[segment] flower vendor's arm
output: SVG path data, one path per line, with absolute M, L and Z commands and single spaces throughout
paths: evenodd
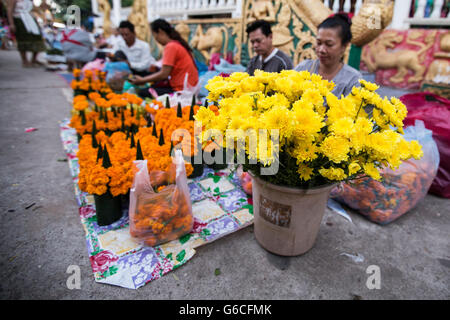
M 156 82 L 164 80 L 167 80 L 172 71 L 173 67 L 167 65 L 163 65 L 160 71 L 144 77 L 136 76 L 135 76 L 133 80 L 129 81 L 137 85 L 149 82 Z

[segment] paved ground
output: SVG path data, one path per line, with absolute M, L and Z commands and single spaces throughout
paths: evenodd
M 66 84 L 57 74 L 38 69 L 21 69 L 18 52 L 0 50 L 0 199 L 0 253 L 0 298 L 5 299 L 418 299 L 450 299 L 450 261 L 449 238 L 450 216 L 450 200 L 428 195 L 414 210 L 390 225 L 381 227 L 368 221 L 356 213 L 350 213 L 353 223 L 328 210 L 323 220 L 315 247 L 302 257 L 282 258 L 269 254 L 255 242 L 252 226 L 199 248 L 195 256 L 182 267 L 137 290 L 132 290 L 96 283 L 92 274 L 67 163 L 58 160 L 65 157 L 60 139 L 58 121 L 69 116 L 70 106 L 63 91 L 68 91 Z M 69 290 L 65 284 L 69 275 L 66 271 L 71 264 L 81 267 L 81 289 Z M 381 289 L 368 289 L 366 283 L 370 274 L 365 272 L 371 264 L 380 267 Z M 363 255 L 363 261 L 357 262 L 342 253 Z M 26 127 L 37 127 L 37 131 L 25 133 Z M 220 268 L 221 275 L 215 276 L 215 268 Z

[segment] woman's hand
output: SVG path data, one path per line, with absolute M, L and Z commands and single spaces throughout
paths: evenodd
M 16 28 L 14 24 L 15 23 L 9 25 L 9 31 L 11 35 L 15 35 L 16 31 Z
M 132 77 L 129 80 L 129 82 L 135 85 L 140 85 L 145 83 L 146 82 L 144 78 L 136 75 Z

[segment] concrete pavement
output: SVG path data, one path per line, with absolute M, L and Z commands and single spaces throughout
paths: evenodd
M 61 161 L 65 156 L 60 139 L 58 121 L 70 116 L 70 106 L 65 95 L 70 89 L 57 74 L 38 69 L 21 69 L 18 52 L 12 51 L 0 51 L 0 196 L 1 254 L 0 299 L 249 299 L 450 299 L 450 268 L 449 232 L 450 222 L 450 200 L 429 195 L 413 210 L 390 225 L 380 226 L 370 222 L 356 213 L 350 212 L 353 223 L 327 209 L 314 249 L 302 256 L 285 259 L 268 253 L 255 241 L 252 226 L 199 248 L 193 258 L 181 267 L 137 290 L 95 283 L 86 249 L 84 229 L 80 223 L 68 163 Z M 70 290 L 66 284 L 68 277 L 67 268 L 72 265 L 80 266 L 81 273 L 81 288 Z M 369 289 L 366 284 L 371 274 L 367 273 L 372 265 L 380 267 L 381 289 Z M 343 253 L 362 256 L 362 262 Z M 26 127 L 36 127 L 37 131 L 25 133 Z M 221 270 L 220 275 L 214 275 L 217 268 Z

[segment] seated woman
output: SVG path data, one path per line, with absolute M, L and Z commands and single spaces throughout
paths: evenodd
M 346 96 L 351 92 L 353 87 L 360 85 L 358 80 L 363 78 L 361 73 L 355 69 L 347 65 L 343 62 L 345 52 L 352 38 L 351 27 L 351 19 L 345 14 L 336 14 L 324 20 L 318 27 L 316 48 L 317 60 L 304 60 L 294 68 L 297 71 L 308 71 L 322 76 L 322 78 L 334 82 L 336 86 L 332 92 L 339 98 L 342 94 Z
M 169 23 L 162 19 L 157 19 L 150 24 L 152 34 L 157 42 L 164 46 L 162 57 L 162 68 L 157 72 L 144 77 L 135 76 L 129 81 L 137 86 L 148 82 L 154 83 L 151 87 L 160 95 L 183 90 L 186 75 L 189 86 L 195 86 L 198 82 L 198 71 L 192 54 L 192 50 L 187 43 L 181 36 Z M 144 98 L 151 97 L 148 87 L 139 91 L 138 95 Z M 170 85 L 163 86 L 159 84 L 167 79 Z

